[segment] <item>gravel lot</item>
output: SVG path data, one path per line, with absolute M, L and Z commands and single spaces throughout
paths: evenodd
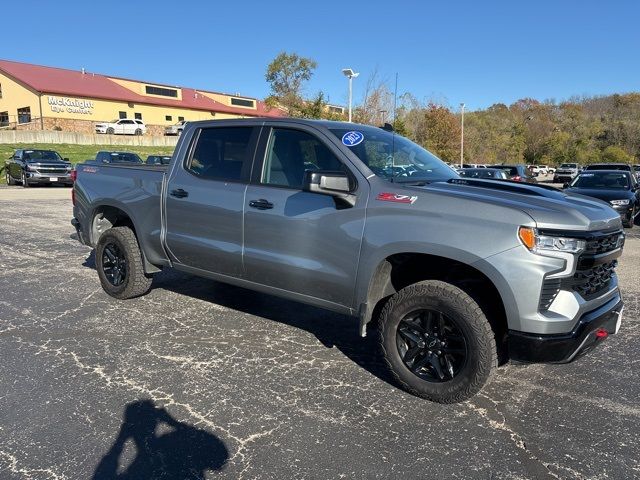
M 640 339 L 640 226 L 629 233 L 619 272 L 626 308 L 621 332 L 582 360 L 565 366 L 503 366 L 482 394 L 463 404 L 442 407 L 411 396 L 393 386 L 376 358 L 373 337 L 359 339 L 354 321 L 336 314 L 168 270 L 155 277 L 153 290 L 145 297 L 124 302 L 109 298 L 100 287 L 91 250 L 74 240 L 68 189 L 24 189 L 3 187 L 0 196 L 0 479 L 108 479 L 131 463 L 136 478 L 396 478 L 621 479 L 640 478 L 640 394 L 638 346 Z

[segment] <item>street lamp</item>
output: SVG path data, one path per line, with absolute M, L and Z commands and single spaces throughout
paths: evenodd
M 379 110 L 379 114 L 380 113 L 382 117 L 382 121 L 381 125 L 385 125 L 386 115 L 389 112 L 386 110 Z
M 464 111 L 465 105 L 464 103 L 460 103 L 461 115 L 461 138 L 460 159 L 460 168 L 463 168 L 463 162 L 464 140 Z
M 352 80 L 360 74 L 356 72 L 349 68 L 346 68 L 341 71 L 349 80 L 349 98 L 348 121 L 351 122 L 352 120 Z

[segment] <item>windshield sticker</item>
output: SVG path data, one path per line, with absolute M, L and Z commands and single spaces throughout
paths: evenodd
M 387 192 L 379 193 L 375 200 L 407 204 L 413 204 L 417 200 L 418 196 L 411 196 L 392 193 Z
M 364 140 L 364 136 L 361 132 L 357 131 L 350 131 L 345 133 L 342 137 L 342 143 L 346 146 L 351 147 L 355 146 L 359 144 Z

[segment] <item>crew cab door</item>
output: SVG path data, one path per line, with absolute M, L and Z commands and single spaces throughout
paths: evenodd
M 341 151 L 320 132 L 310 127 L 297 124 L 280 124 L 272 128 L 265 127 L 262 133 L 250 184 L 247 190 L 244 206 L 244 263 L 247 280 L 351 308 L 365 218 L 368 189 L 368 182 L 351 166 L 351 173 Z M 304 170 L 349 171 L 353 176 L 356 201 L 354 206 L 345 206 L 329 195 L 302 191 Z
M 166 214 L 166 244 L 175 263 L 199 270 L 237 277 L 242 276 L 242 223 L 244 195 L 248 181 L 259 128 L 250 126 L 232 127 L 201 128 L 195 131 L 186 157 L 183 162 L 176 157 L 176 161 L 181 163 L 173 166 L 167 185 L 165 210 Z

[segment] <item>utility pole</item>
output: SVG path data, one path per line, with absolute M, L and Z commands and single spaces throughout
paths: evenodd
M 464 144 L 464 113 L 465 105 L 464 103 L 460 103 L 461 115 L 461 137 L 460 158 L 460 168 L 463 168 L 463 164 Z

